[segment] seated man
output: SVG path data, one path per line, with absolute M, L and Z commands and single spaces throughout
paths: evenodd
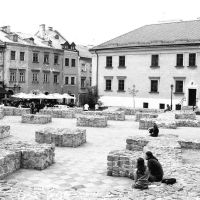
M 158 124 L 154 123 L 153 127 L 149 129 L 150 136 L 154 137 L 158 137 L 159 130 L 157 125 Z
M 148 151 L 147 150 L 146 155 L 147 164 L 149 172 L 149 177 L 148 181 L 151 182 L 158 182 L 162 181 L 163 177 L 163 170 L 161 165 L 157 158 L 153 156 L 152 152 Z
M 167 104 L 167 107 L 164 111 L 164 112 L 169 111 L 171 111 L 171 106 L 170 108 L 169 104 Z

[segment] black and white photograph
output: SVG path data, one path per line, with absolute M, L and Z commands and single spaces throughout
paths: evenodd
M 139 0 L 8 0 L 0 0 L 0 200 L 200 200 L 200 1 L 196 0 Z

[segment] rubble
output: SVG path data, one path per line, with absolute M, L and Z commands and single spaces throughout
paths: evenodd
M 6 138 L 6 137 L 10 136 L 10 126 L 4 125 L 0 125 L 0 139 Z

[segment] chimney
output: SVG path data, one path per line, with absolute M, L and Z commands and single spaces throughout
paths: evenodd
M 45 24 L 41 24 L 39 27 L 39 34 L 41 38 L 44 38 L 45 34 Z
M 8 34 L 10 34 L 10 26 L 4 26 L 0 28 L 1 30 Z
M 53 31 L 53 27 L 48 27 L 49 32 L 50 31 Z

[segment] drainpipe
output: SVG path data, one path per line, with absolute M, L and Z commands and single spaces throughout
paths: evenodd
M 97 63 L 96 76 L 96 83 L 97 97 L 98 95 L 98 77 L 99 63 L 99 56 L 96 50 L 95 53 L 97 57 Z

